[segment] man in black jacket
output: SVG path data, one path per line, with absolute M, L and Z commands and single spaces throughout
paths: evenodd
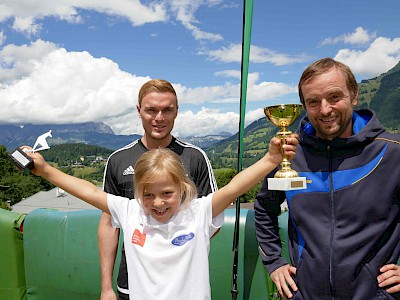
M 299 83 L 299 95 L 307 114 L 301 121 L 298 130 L 300 144 L 291 166 L 307 179 L 306 190 L 286 191 L 269 191 L 266 178 L 256 199 L 255 206 L 256 232 L 263 262 L 282 297 L 296 299 L 349 299 L 356 300 L 399 299 L 400 285 L 400 268 L 397 264 L 400 252 L 400 136 L 386 132 L 373 111 L 367 109 L 354 111 L 353 107 L 357 105 L 358 89 L 355 78 L 348 66 L 327 57 L 311 64 L 303 73 Z M 291 264 L 282 257 L 277 221 L 281 204 L 286 198 L 289 208 L 288 241 Z

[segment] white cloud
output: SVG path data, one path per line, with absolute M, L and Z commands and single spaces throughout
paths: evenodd
M 180 112 L 176 120 L 176 125 L 173 132 L 174 135 L 183 137 L 188 136 L 198 135 L 217 134 L 223 131 L 234 132 L 238 130 L 238 125 L 239 115 L 233 112 L 229 112 L 223 113 L 217 109 L 211 109 L 203 107 L 199 112 L 195 113 L 191 111 Z M 188 127 L 187 124 L 192 124 Z
M 46 54 L 40 58 L 30 60 L 30 74 L 26 69 L 26 76 L 20 79 L 12 81 L 8 84 L 2 84 L 0 88 L 0 97 L 2 104 L 8 109 L 0 111 L 0 121 L 11 123 L 77 123 L 91 121 L 101 121 L 108 118 L 126 114 L 135 108 L 135 100 L 139 87 L 150 78 L 142 77 L 137 77 L 121 71 L 117 64 L 105 58 L 95 58 L 86 52 L 68 52 L 62 48 Z M 21 52 L 25 47 L 21 47 Z
M 236 78 L 240 80 L 241 76 L 241 72 L 238 70 L 222 70 L 224 71 L 219 71 L 214 73 L 215 76 L 222 77 L 231 77 Z
M 239 120 L 240 116 L 239 113 L 233 112 L 227 112 L 217 109 L 203 108 L 195 114 L 191 111 L 179 112 L 178 116 L 175 123 L 175 127 L 173 131 L 174 135 L 182 137 L 191 136 L 203 136 L 213 134 L 218 134 L 221 132 L 229 132 L 233 134 L 239 131 Z M 245 120 L 245 126 L 246 126 L 264 116 L 262 108 L 246 113 Z M 187 124 L 191 124 L 191 126 L 187 126 Z
M 228 82 L 223 85 L 215 86 L 210 86 L 190 88 L 179 85 L 174 85 L 180 101 L 186 103 L 200 104 L 203 103 L 239 103 L 240 99 L 240 83 L 234 84 Z M 273 100 L 289 94 L 296 93 L 298 88 L 284 83 L 274 82 L 259 82 L 259 73 L 251 73 L 248 75 L 247 94 L 247 102 L 254 101 L 258 101 Z M 240 78 L 240 73 L 238 78 Z
M 82 23 L 85 21 L 81 11 L 93 11 L 111 16 L 120 17 L 126 19 L 134 26 L 140 26 L 148 23 L 161 22 L 165 22 L 171 19 L 176 20 L 181 23 L 184 27 L 190 31 L 194 39 L 202 41 L 218 41 L 223 39 L 222 35 L 218 33 L 211 33 L 200 29 L 198 25 L 200 22 L 196 19 L 195 15 L 198 9 L 202 6 L 211 7 L 217 5 L 222 4 L 223 0 L 173 0 L 165 1 L 115 0 L 111 1 L 105 0 L 91 0 L 73 1 L 69 0 L 43 1 L 27 0 L 22 2 L 11 0 L 3 0 L 0 6 L 0 22 L 6 21 L 7 19 L 14 18 L 13 29 L 29 37 L 38 36 L 42 28 L 40 21 L 48 17 L 54 18 L 72 23 Z
M 334 58 L 348 65 L 352 70 L 356 74 L 363 76 L 364 79 L 370 78 L 378 76 L 392 68 L 400 61 L 400 38 L 391 39 L 382 37 L 379 37 L 370 44 L 369 48 L 364 51 L 360 51 L 348 49 L 341 49 Z
M 194 115 L 192 112 L 185 112 L 179 114 L 176 122 L 178 130 L 174 130 L 174 134 L 184 137 L 187 136 L 203 136 L 213 134 L 218 134 L 221 132 L 229 132 L 233 135 L 239 131 L 239 121 L 240 115 L 236 112 L 226 112 L 216 109 L 201 108 L 203 109 Z M 263 108 L 259 108 L 245 113 L 245 127 L 265 116 Z M 185 126 L 189 122 L 196 124 L 196 128 Z
M 327 45 L 332 45 L 336 44 L 341 43 L 356 45 L 363 45 L 367 44 L 372 40 L 376 38 L 376 32 L 370 33 L 362 27 L 357 27 L 354 31 L 354 32 L 341 35 L 337 37 L 331 38 L 333 37 L 329 37 L 323 40 L 321 43 L 322 46 Z
M 209 103 L 230 103 L 238 101 L 239 89 L 239 85 L 235 85 L 230 83 L 225 83 L 224 85 L 216 86 L 209 86 L 190 88 L 192 87 L 186 87 L 179 84 L 174 84 L 174 88 L 175 88 L 178 95 L 179 101 L 182 103 L 187 103 L 200 104 L 208 102 Z
M 7 83 L 19 79 L 23 78 L 31 73 L 35 66 L 37 61 L 41 59 L 44 56 L 57 49 L 56 45 L 50 42 L 46 42 L 41 40 L 37 40 L 29 45 L 18 46 L 11 44 L 4 46 L 0 51 L 0 83 Z
M 113 16 L 123 17 L 130 21 L 133 26 L 139 26 L 146 23 L 167 21 L 167 11 L 163 4 L 152 2 L 148 5 L 143 5 L 140 0 L 133 0 L 129 1 L 121 0 L 115 0 L 111 1 L 103 0 L 92 0 L 72 1 L 68 0 L 44 1 L 27 0 L 25 1 L 3 0 L 0 6 L 0 23 L 10 18 L 14 18 L 13 28 L 18 31 L 23 33 L 28 36 L 37 35 L 42 26 L 37 22 L 47 17 L 51 17 L 73 23 L 81 23 L 83 20 L 80 14 L 81 10 L 91 10 Z
M 12 26 L 13 29 L 24 34 L 29 37 L 36 36 L 38 35 L 42 28 L 43 27 L 39 24 L 35 23 L 35 22 L 34 18 L 30 17 L 15 17 L 14 22 Z
M 221 3 L 223 1 L 219 0 L 171 0 L 170 3 L 171 10 L 175 16 L 176 20 L 180 22 L 184 27 L 190 31 L 195 40 L 204 40 L 213 42 L 223 40 L 222 34 L 215 33 L 205 32 L 195 25 L 199 23 L 195 16 L 196 11 L 203 5 L 211 7 Z
M 0 55 L 3 59 L 0 71 L 0 104 L 8 109 L 0 110 L 0 123 L 28 124 L 26 123 L 46 124 L 78 123 L 92 121 L 101 121 L 111 126 L 116 134 L 144 133 L 135 109 L 138 92 L 142 84 L 151 78 L 137 76 L 121 71 L 116 63 L 106 58 L 96 58 L 87 52 L 68 52 L 63 48 L 58 48 L 53 44 L 39 40 L 31 44 L 19 46 L 11 45 L 5 46 Z M 233 76 L 237 84 L 227 83 L 221 85 L 190 88 L 174 82 L 181 108 L 174 131 L 179 136 L 209 134 L 221 131 L 237 132 L 238 113 L 233 111 L 209 109 L 203 108 L 197 113 L 182 108 L 185 104 L 226 103 L 238 103 L 240 96 L 240 81 L 236 70 L 225 70 L 218 75 Z M 295 92 L 295 87 L 275 82 L 259 82 L 259 73 L 250 73 L 248 78 L 247 101 L 264 101 Z M 254 113 L 251 113 L 248 121 L 254 121 Z M 233 109 L 238 109 L 236 104 Z
M 262 82 L 258 84 L 253 84 L 249 81 L 248 93 L 247 97 L 247 101 L 256 101 L 275 100 L 285 95 L 293 94 L 297 93 L 297 86 L 292 86 L 288 84 L 284 83 L 276 82 Z
M 255 63 L 268 63 L 279 66 L 291 64 L 295 63 L 299 63 L 306 62 L 309 58 L 306 54 L 294 55 L 290 55 L 281 53 L 265 48 L 253 45 L 251 45 L 250 50 L 250 62 Z M 223 62 L 228 63 L 232 62 L 236 62 L 241 63 L 242 53 L 242 44 L 231 44 L 227 47 L 223 47 L 219 49 L 215 50 L 201 49 L 203 50 L 198 51 L 198 55 L 207 55 L 210 60 L 214 60 Z

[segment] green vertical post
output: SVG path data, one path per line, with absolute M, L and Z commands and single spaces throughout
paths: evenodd
M 253 0 L 244 0 L 243 15 L 242 45 L 241 72 L 240 99 L 240 109 L 239 130 L 238 153 L 238 165 L 237 170 L 239 173 L 242 169 L 243 143 L 244 137 L 244 130 L 246 107 L 247 86 L 250 50 L 251 38 L 253 6 Z M 234 260 L 233 264 L 232 285 L 231 293 L 233 300 L 237 299 L 238 291 L 237 285 L 238 263 L 239 236 L 240 208 L 240 198 L 238 198 L 236 202 L 236 214 L 233 244 Z

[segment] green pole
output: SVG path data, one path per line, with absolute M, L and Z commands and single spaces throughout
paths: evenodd
M 252 22 L 253 6 L 253 0 L 244 0 L 243 17 L 242 46 L 241 71 L 240 100 L 239 138 L 238 145 L 238 163 L 237 170 L 239 173 L 242 169 L 243 144 L 244 136 L 244 130 L 246 107 L 246 99 L 247 89 L 248 73 L 251 38 Z M 233 300 L 237 299 L 238 292 L 237 285 L 238 262 L 239 234 L 240 212 L 240 196 L 236 202 L 236 214 L 233 244 L 234 260 L 233 264 L 232 285 L 231 291 Z

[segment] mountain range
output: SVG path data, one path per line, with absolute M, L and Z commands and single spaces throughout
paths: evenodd
M 5 146 L 8 152 L 22 145 L 26 145 L 33 146 L 37 137 L 51 130 L 52 137 L 47 138 L 48 145 L 54 145 L 70 143 L 81 143 L 104 147 L 113 150 L 119 149 L 142 136 L 137 134 L 127 135 L 116 135 L 109 126 L 101 122 L 89 122 L 80 124 L 44 125 L 38 125 L 28 124 L 24 126 L 14 125 L 0 125 L 0 145 Z M 213 144 L 232 136 L 230 133 L 223 132 L 217 135 L 198 136 L 182 138 L 184 140 L 205 149 Z

